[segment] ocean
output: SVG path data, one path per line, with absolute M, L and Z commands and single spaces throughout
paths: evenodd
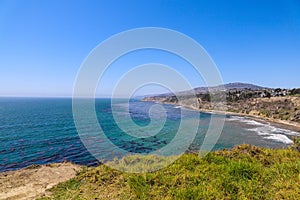
M 100 163 L 86 148 L 79 136 L 73 119 L 71 98 L 8 98 L 4 97 L 0 99 L 0 172 L 18 169 L 34 164 L 43 164 L 57 162 L 70 161 L 74 163 L 90 166 L 98 165 Z M 126 112 L 127 101 L 121 99 L 113 102 L 117 117 L 124 120 L 117 124 L 112 114 L 111 99 L 95 99 L 95 109 L 99 123 L 107 138 L 115 145 L 120 148 L 132 153 L 142 153 L 146 154 L 158 150 L 170 142 L 174 137 L 180 125 L 182 110 L 184 110 L 184 120 L 197 120 L 197 115 L 200 119 L 198 131 L 189 148 L 190 151 L 197 151 L 200 147 L 205 137 L 212 114 L 206 113 L 202 113 L 172 105 L 162 105 L 165 111 L 163 112 L 156 112 L 152 117 L 149 111 L 156 103 L 152 102 L 144 102 L 137 100 L 130 101 L 129 106 L 129 113 Z M 248 118 L 233 116 L 226 116 L 223 130 L 213 150 L 230 148 L 236 145 L 246 143 L 263 147 L 278 148 L 282 148 L 286 147 L 292 143 L 291 137 L 300 133 L 278 127 L 277 125 L 264 122 L 259 122 Z M 162 128 L 156 130 L 152 127 L 146 128 L 153 121 L 157 121 L 157 127 L 160 123 L 159 120 L 165 120 Z M 104 157 L 113 159 L 115 155 L 112 154 L 110 149 L 104 150 L 99 153 L 103 153 Z M 137 126 L 133 126 L 127 118 L 129 115 Z M 133 137 L 141 132 L 143 132 L 143 137 Z M 185 127 L 183 131 L 190 132 L 189 127 Z

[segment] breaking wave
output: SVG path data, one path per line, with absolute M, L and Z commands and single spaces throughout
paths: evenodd
M 246 129 L 253 132 L 254 132 L 261 136 L 263 137 L 261 138 L 280 142 L 286 144 L 291 144 L 294 142 L 287 136 L 296 136 L 300 135 L 298 132 L 293 131 L 286 129 L 276 127 L 266 122 L 267 123 L 260 122 L 250 119 L 244 117 L 236 116 L 232 116 L 228 118 L 227 117 L 227 121 L 237 121 L 256 127 Z

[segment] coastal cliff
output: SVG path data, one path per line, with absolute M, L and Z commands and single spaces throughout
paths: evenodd
M 195 88 L 194 91 L 195 96 L 189 95 L 188 92 L 181 92 L 177 94 L 165 94 L 143 98 L 142 101 L 149 101 L 167 104 L 174 104 L 207 112 L 213 111 L 214 112 L 222 112 L 232 114 L 236 114 L 255 117 L 273 121 L 280 122 L 300 127 L 300 89 L 279 89 L 281 88 L 274 89 L 257 86 L 249 84 L 243 84 L 233 83 L 222 86 L 210 88 Z M 213 95 L 215 99 L 216 97 L 223 95 L 223 107 L 217 106 L 210 100 Z M 223 88 L 223 90 L 219 90 L 219 88 Z

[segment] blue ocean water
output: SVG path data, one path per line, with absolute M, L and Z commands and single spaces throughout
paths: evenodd
M 74 123 L 72 111 L 72 98 L 0 98 L 0 172 L 22 168 L 34 164 L 41 164 L 66 161 L 90 166 L 99 164 L 99 161 L 92 155 L 88 151 L 80 139 Z M 146 127 L 150 124 L 153 117 L 158 119 L 163 118 L 167 115 L 163 128 L 155 135 L 150 135 L 146 137 L 137 138 L 123 131 L 117 124 L 112 116 L 111 99 L 96 99 L 95 104 L 98 120 L 103 130 L 112 143 L 120 148 L 133 153 L 148 153 L 159 149 L 170 142 L 175 136 L 177 130 L 180 124 L 182 108 L 172 105 L 162 105 L 165 109 L 165 113 L 156 113 L 155 116 L 149 116 L 149 111 L 155 103 L 151 102 L 144 102 L 136 100 L 130 102 L 129 111 L 130 116 L 135 123 L 141 127 Z M 292 143 L 291 136 L 300 134 L 289 130 L 280 128 L 275 125 L 263 122 L 259 122 L 241 117 L 227 116 L 223 131 L 216 145 L 214 146 L 214 150 L 226 148 L 230 148 L 238 144 L 246 143 L 266 147 L 276 148 L 277 147 L 285 147 Z M 191 110 L 185 110 L 185 119 L 192 119 L 196 117 L 195 113 L 199 113 L 200 121 L 199 128 L 196 136 L 189 149 L 192 151 L 198 150 L 202 143 L 210 122 L 211 114 L 205 113 L 201 113 Z M 117 115 L 124 118 L 122 122 L 122 126 L 127 126 L 125 107 L 127 100 L 121 100 L 114 102 L 117 111 Z M 128 123 L 127 131 L 134 133 L 141 130 L 135 128 L 131 128 Z M 110 154 L 110 151 L 102 153 Z M 190 131 L 186 128 L 187 133 Z

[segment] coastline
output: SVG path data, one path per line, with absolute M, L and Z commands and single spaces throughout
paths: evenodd
M 56 164 L 35 165 L 20 169 L 0 173 L 0 200 L 5 199 L 31 199 L 42 195 L 46 196 L 49 194 L 46 190 L 60 183 L 71 179 L 75 177 L 84 167 L 70 163 L 54 163 Z M 174 106 L 178 106 L 196 111 L 202 113 L 218 114 L 222 115 L 235 116 L 239 116 L 251 119 L 258 121 L 267 122 L 274 124 L 280 127 L 284 128 L 298 132 L 300 131 L 300 124 L 292 122 L 280 120 L 259 116 L 249 114 L 232 112 L 215 110 L 201 109 L 197 109 L 196 107 L 176 104 L 174 103 L 168 103 L 158 102 L 156 103 L 167 104 Z
M 247 118 L 252 119 L 258 121 L 263 121 L 278 125 L 278 126 L 287 128 L 288 129 L 295 131 L 300 132 L 300 124 L 295 122 L 287 121 L 282 120 L 278 119 L 269 118 L 257 115 L 248 114 L 242 113 L 238 113 L 226 111 L 211 110 L 197 109 L 199 112 L 215 114 L 222 114 L 232 116 L 238 116 Z
M 300 133 L 300 123 L 289 121 L 271 118 L 268 118 L 263 116 L 250 114 L 233 112 L 227 111 L 216 110 L 200 109 L 196 108 L 192 106 L 176 104 L 177 103 L 171 103 L 157 102 L 156 100 L 156 103 L 173 105 L 180 106 L 184 108 L 190 109 L 204 113 L 215 114 L 227 115 L 232 116 L 237 116 L 244 117 L 250 119 L 271 123 L 276 125 L 282 128 L 285 128 L 290 130 L 295 131 Z

